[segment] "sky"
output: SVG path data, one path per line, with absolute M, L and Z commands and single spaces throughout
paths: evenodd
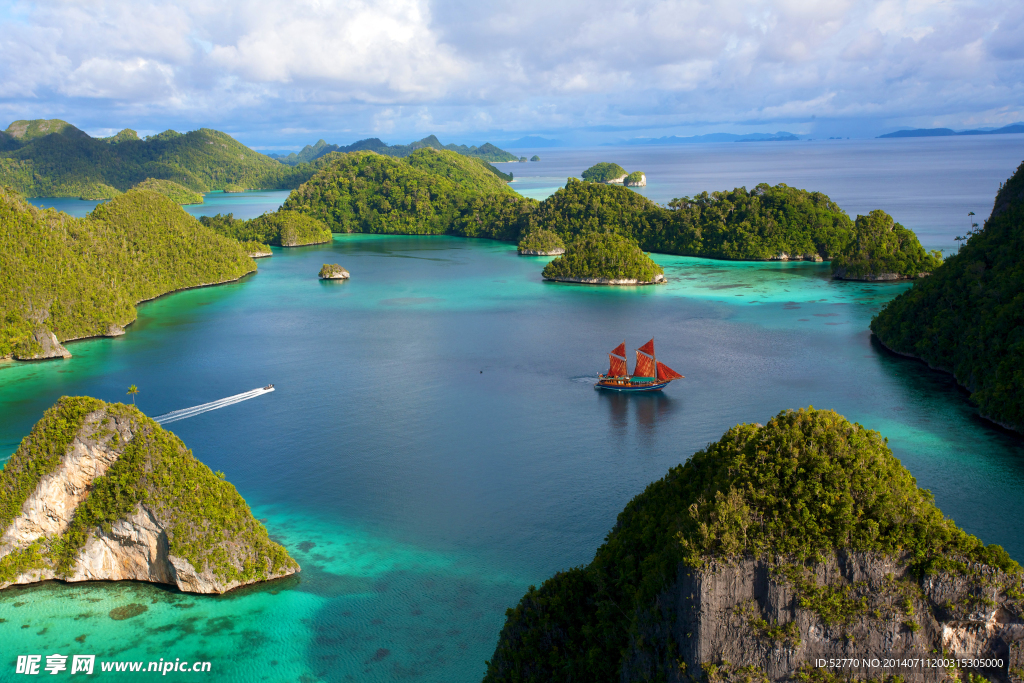
M 44 2 L 0 1 L 0 128 L 16 119 L 61 118 L 96 136 L 132 127 L 141 134 L 208 127 L 226 131 L 252 147 L 268 151 L 295 149 L 321 138 L 340 145 L 371 136 L 402 144 L 434 133 L 445 142 L 478 144 L 538 135 L 581 146 L 668 135 L 785 131 L 814 136 L 870 137 L 907 127 L 995 127 L 1024 120 L 1024 4 L 1018 0 L 745 0 L 624 2 L 620 0 L 432 0 L 179 0 L 51 0 Z

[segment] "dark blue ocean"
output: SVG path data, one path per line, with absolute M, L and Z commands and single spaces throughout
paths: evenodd
M 139 407 L 152 416 L 274 383 L 276 392 L 168 425 L 211 468 L 222 471 L 303 567 L 300 577 L 218 597 L 188 596 L 145 584 L 46 584 L 0 592 L 0 673 L 21 653 L 93 654 L 127 660 L 206 659 L 224 681 L 479 681 L 509 607 L 553 572 L 589 561 L 625 503 L 651 482 L 738 422 L 763 422 L 786 407 L 832 408 L 888 437 L 895 454 L 960 526 L 1024 560 L 1023 441 L 981 420 L 951 378 L 878 349 L 867 331 L 871 317 L 906 285 L 832 282 L 826 264 L 734 263 L 654 254 L 671 281 L 662 287 L 612 289 L 544 283 L 539 274 L 547 259 L 518 257 L 511 244 L 459 238 L 345 235 L 326 245 L 275 250 L 254 275 L 234 284 L 183 292 L 142 305 L 139 319 L 123 337 L 71 343 L 71 360 L 0 366 L 0 458 L 10 454 L 46 408 L 63 394 L 85 394 L 121 402 L 130 383 L 139 386 Z M 513 166 L 519 191 L 539 197 L 599 160 L 648 173 L 647 195 L 656 200 L 766 181 L 824 191 L 852 214 L 883 207 L 932 247 L 948 247 L 967 227 L 967 210 L 986 217 L 998 186 L 1024 158 L 1024 136 L 539 150 L 542 161 Z M 633 348 L 654 337 L 659 358 L 686 376 L 658 396 L 608 396 L 591 387 L 608 351 L 624 339 Z M 257 215 L 283 201 L 287 193 L 240 193 L 189 210 Z M 316 277 L 321 264 L 336 262 L 353 273 L 350 281 L 324 283 Z M 146 613 L 116 622 L 109 610 L 130 603 L 145 604 Z

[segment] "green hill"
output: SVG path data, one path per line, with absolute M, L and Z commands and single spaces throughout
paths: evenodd
M 584 181 L 596 183 L 604 183 L 627 175 L 625 170 L 617 164 L 605 162 L 601 162 L 585 170 L 581 176 Z
M 329 165 L 292 193 L 283 206 L 284 210 L 298 211 L 320 220 L 334 232 L 351 232 L 417 234 L 447 234 L 517 240 L 525 217 L 537 203 L 520 196 L 487 170 L 482 162 L 449 151 L 423 148 L 402 159 L 369 152 L 356 152 L 334 155 Z
M 11 583 L 32 583 L 51 578 L 70 580 L 135 578 L 140 580 L 176 584 L 181 591 L 218 594 L 238 586 L 294 573 L 299 567 L 282 546 L 272 540 L 234 487 L 196 458 L 179 439 L 132 406 L 108 403 L 89 397 L 62 397 L 38 422 L 0 472 L 0 534 L 7 530 L 35 501 L 45 497 L 49 481 L 66 482 L 67 489 L 86 489 L 87 495 L 63 511 L 72 516 L 66 528 L 41 526 L 39 537 L 29 542 L 14 537 L 0 549 L 0 588 Z M 83 550 L 101 538 L 108 552 L 102 563 L 91 563 Z M 75 454 L 74 443 L 83 444 L 97 460 L 110 465 L 102 469 Z M 134 530 L 132 535 L 111 533 L 113 524 Z M 145 526 L 132 521 L 141 515 L 146 521 Z M 83 576 L 82 565 L 90 565 L 88 574 Z M 155 547 L 151 557 L 148 541 Z
M 325 168 L 290 196 L 284 208 L 304 212 L 324 222 L 335 232 L 369 232 L 479 236 L 518 242 L 531 229 L 539 226 L 556 233 L 566 242 L 585 232 L 608 231 L 635 240 L 643 251 L 734 260 L 767 260 L 786 259 L 831 260 L 849 246 L 854 238 L 854 221 L 826 195 L 785 186 L 761 184 L 749 191 L 744 188 L 674 199 L 664 208 L 625 187 L 568 179 L 566 185 L 541 203 L 523 198 L 495 177 L 489 177 L 482 162 L 441 150 L 423 148 L 404 158 L 386 157 L 368 152 L 336 153 L 320 158 Z M 894 245 L 872 251 L 879 259 L 887 249 L 896 249 L 908 266 L 935 265 L 930 256 L 907 260 L 920 247 L 912 233 L 893 227 Z
M 246 147 L 225 133 L 209 129 L 202 129 L 184 134 L 168 131 L 142 140 L 124 130 L 112 139 L 96 139 L 63 122 L 22 121 L 11 124 L 7 141 L 0 146 L 0 185 L 6 185 L 27 196 L 110 198 L 149 178 L 171 180 L 196 192 L 206 192 L 233 186 L 252 189 L 295 188 L 313 174 L 318 166 L 307 164 L 290 167 Z
M 172 181 L 149 178 L 135 186 L 135 189 L 141 189 L 150 190 L 167 197 L 179 205 L 191 205 L 204 203 L 204 196 Z
M 885 439 L 829 410 L 784 411 L 764 425 L 739 424 L 628 503 L 589 565 L 559 572 L 538 588 L 531 587 L 516 607 L 510 609 L 484 682 L 546 683 L 550 681 L 837 681 L 826 670 L 814 671 L 814 657 L 848 657 L 855 643 L 857 656 L 905 656 L 943 650 L 942 633 L 969 632 L 973 609 L 1019 611 L 1023 570 L 997 545 L 986 546 L 945 517 L 888 448 Z M 956 651 L 986 657 L 986 639 Z M 1003 631 L 1010 647 L 1019 647 L 1021 635 Z
M 12 122 L 5 131 L 10 136 L 22 142 L 26 142 L 52 134 L 61 134 L 78 137 L 88 137 L 87 134 L 68 123 L 60 119 L 46 120 L 20 120 Z
M 386 156 L 405 157 L 420 149 L 428 147 L 440 150 L 450 150 L 466 156 L 477 158 L 489 162 L 500 162 L 517 161 L 515 156 L 489 143 L 485 143 L 479 147 L 453 144 L 443 145 L 434 134 L 423 139 L 406 145 L 389 145 L 377 138 L 370 138 L 358 141 L 347 146 L 332 145 L 321 139 L 314 145 L 307 145 L 298 153 L 291 153 L 285 156 L 277 155 L 273 157 L 287 164 L 295 164 L 313 161 L 331 152 L 345 153 L 359 151 L 372 151 Z
M 863 280 L 882 280 L 913 279 L 932 272 L 942 264 L 941 251 L 926 252 L 913 232 L 894 222 L 891 216 L 880 210 L 874 210 L 867 216 L 858 216 L 854 225 L 852 237 L 846 246 L 831 261 L 833 277 L 840 279 Z
M 208 229 L 165 196 L 146 190 L 132 190 L 95 208 L 89 216 L 80 220 L 56 211 L 37 209 L 8 189 L 0 188 L 0 309 L 4 315 L 0 346 L 0 356 L 31 357 L 40 352 L 38 332 L 54 333 L 59 341 L 115 333 L 136 318 L 136 303 L 179 289 L 234 280 L 255 270 L 255 265 L 239 244 Z
M 536 227 L 525 233 L 518 245 L 518 249 L 520 253 L 533 253 L 541 255 L 548 255 L 565 253 L 565 244 L 561 237 L 553 231 L 542 228 Z
M 853 223 L 842 209 L 825 195 L 792 188 L 782 184 L 773 187 L 766 184 L 759 185 L 749 192 L 743 187 L 727 192 L 702 193 L 692 198 L 673 199 L 665 209 L 626 187 L 568 179 L 566 186 L 540 204 L 535 221 L 567 238 L 587 231 L 608 230 L 636 239 L 643 251 L 734 260 L 771 260 L 785 253 L 788 258 L 813 258 L 818 255 L 827 260 L 847 245 L 853 234 Z
M 1023 163 L 997 193 L 991 214 L 981 230 L 970 237 L 959 253 L 950 257 L 926 279 L 916 282 L 913 288 L 892 300 L 871 323 L 871 329 L 880 341 L 894 351 L 922 359 L 931 366 L 953 374 L 958 382 L 969 390 L 982 415 L 1013 429 L 1024 432 L 1024 348 L 1021 344 L 1021 334 L 1024 329 L 1024 199 L 1024 167 Z
M 282 209 L 276 212 L 269 212 L 253 219 L 245 220 L 234 219 L 232 214 L 223 215 L 219 214 L 212 217 L 205 216 L 200 218 L 202 224 L 225 236 L 244 242 L 254 242 L 264 245 L 291 247 L 330 242 L 332 238 L 331 230 L 322 222 L 313 217 L 296 212 Z M 251 244 L 246 250 L 254 248 Z
M 649 199 L 620 185 L 608 185 L 586 182 L 570 177 L 565 186 L 543 201 L 538 208 L 535 219 L 538 224 L 561 235 L 566 240 L 585 232 L 600 231 L 612 231 L 635 239 L 652 231 L 652 226 L 662 226 L 666 220 L 667 212 Z
M 612 284 L 616 281 L 634 281 L 639 284 L 664 280 L 663 270 L 642 251 L 633 240 L 613 233 L 589 232 L 574 239 L 569 243 L 564 254 L 546 265 L 542 274 L 546 279 L 568 281 L 593 281 L 600 284 Z

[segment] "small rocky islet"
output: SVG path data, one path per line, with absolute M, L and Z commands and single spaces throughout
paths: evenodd
M 324 264 L 320 270 L 318 275 L 321 280 L 345 280 L 350 278 L 350 274 L 348 270 L 335 263 L 336 264 Z
M 179 439 L 133 406 L 106 403 L 90 397 L 65 397 L 47 411 L 0 472 L 0 588 L 52 579 L 70 582 L 130 580 L 169 584 L 190 593 L 223 593 L 241 586 L 291 575 L 300 569 L 284 548 L 273 541 L 233 486 L 193 456 Z

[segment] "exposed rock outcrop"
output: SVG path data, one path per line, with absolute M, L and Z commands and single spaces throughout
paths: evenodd
M 798 254 L 790 255 L 784 252 L 781 252 L 767 260 L 774 261 L 782 261 L 797 260 L 819 262 L 823 262 L 823 257 L 817 253 L 811 254 Z
M 1024 678 L 1024 569 L 999 546 L 989 545 L 957 528 L 895 458 L 882 435 L 852 423 L 833 412 L 810 409 L 782 412 L 766 424 L 738 424 L 628 503 L 590 565 L 559 572 L 538 588 L 532 587 L 508 615 L 484 683 L 546 683 L 552 680 L 690 683 L 825 683 L 902 680 L 908 683 L 967 681 L 967 672 L 1014 683 Z
M 634 172 L 624 177 L 623 182 L 624 186 L 629 187 L 645 187 L 647 183 L 646 175 L 641 172 Z
M 71 358 L 72 354 L 61 344 L 53 332 L 42 326 L 38 326 L 33 331 L 31 339 L 23 351 L 14 353 L 14 357 L 19 360 L 39 360 L 55 358 Z
M 525 249 L 518 249 L 518 255 L 537 256 L 555 256 L 563 254 L 566 252 L 565 247 L 555 248 L 556 249 L 547 250 Z
M 171 584 L 187 592 L 222 593 L 242 585 L 292 574 L 299 568 L 282 547 L 272 542 L 233 487 L 196 460 L 181 442 L 133 407 L 107 404 L 94 399 L 66 398 L 50 409 L 0 473 L 0 508 L 18 511 L 11 519 L 0 518 L 0 588 L 50 579 L 70 581 L 132 580 Z M 197 508 L 217 512 L 219 522 L 197 517 Z M 16 508 L 18 491 L 29 492 Z M 74 430 L 69 442 L 60 441 L 68 430 Z
M 319 274 L 320 279 L 327 280 L 338 280 L 349 279 L 350 275 L 349 271 L 348 271 L 337 264 L 323 264 Z
M 904 275 L 899 273 L 889 272 L 884 272 L 875 274 L 869 273 L 858 275 L 849 275 L 847 269 L 840 267 L 835 270 L 832 277 L 835 279 L 854 281 L 873 282 L 882 282 L 908 280 L 928 277 L 931 274 L 927 272 L 921 272 L 914 275 Z
M 923 656 L 1008 661 L 1011 651 L 1024 647 L 1024 625 L 1019 602 L 1008 598 L 1002 588 L 1011 577 L 980 565 L 967 575 L 939 573 L 917 578 L 910 569 L 911 557 L 895 559 L 876 554 L 840 551 L 798 574 L 796 582 L 785 575 L 799 565 L 746 558 L 735 563 L 713 562 L 699 571 L 680 565 L 675 583 L 658 596 L 655 609 L 640 616 L 643 626 L 632 639 L 622 664 L 622 681 L 646 681 L 665 668 L 665 659 L 674 645 L 681 665 L 669 670 L 668 681 L 681 683 L 711 665 L 737 670 L 747 667 L 762 672 L 771 681 L 789 680 L 802 668 L 816 668 L 816 661 L 854 659 L 858 662 L 830 668 L 832 674 L 865 679 L 878 676 L 881 667 L 871 660 L 919 658 Z M 902 676 L 905 681 L 947 681 L 945 667 L 891 666 L 883 674 Z M 815 590 L 834 595 L 832 606 L 804 607 Z

